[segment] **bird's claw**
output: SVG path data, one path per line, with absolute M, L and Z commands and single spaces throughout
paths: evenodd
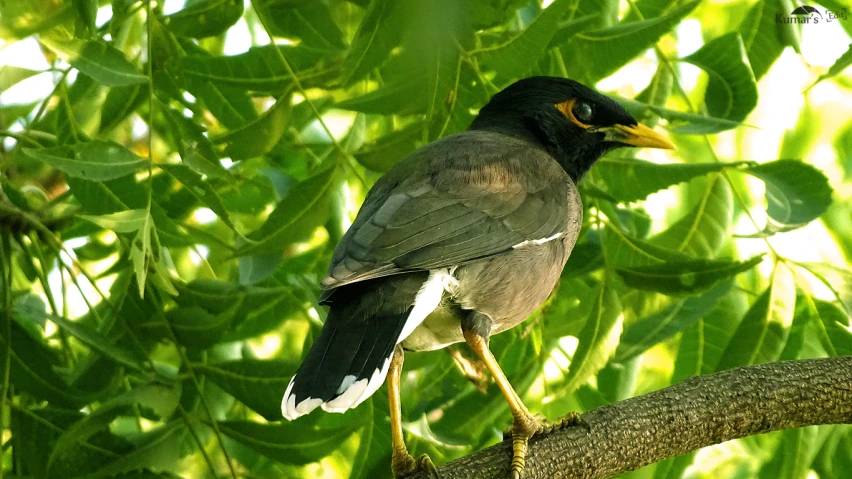
M 425 473 L 430 479 L 440 479 L 437 469 L 428 454 L 424 454 L 415 460 L 411 455 L 406 452 L 400 452 L 394 451 L 392 458 L 392 471 L 395 479 L 403 479 L 421 472 Z
M 579 414 L 572 412 L 556 420 L 552 421 L 548 420 L 542 415 L 532 415 L 530 419 L 536 423 L 535 429 L 532 433 L 530 437 L 553 432 L 569 427 L 581 427 L 590 433 L 591 428 L 588 422 L 581 418 Z M 503 440 L 507 440 L 513 438 L 514 424 L 503 431 Z
M 590 425 L 576 413 L 572 412 L 554 421 L 550 421 L 542 416 L 529 414 L 515 418 L 511 427 L 504 432 L 504 440 L 512 438 L 512 449 L 513 453 L 512 464 L 512 479 L 522 479 L 529 439 L 537 435 L 546 434 L 568 427 L 580 426 L 588 432 L 591 430 Z

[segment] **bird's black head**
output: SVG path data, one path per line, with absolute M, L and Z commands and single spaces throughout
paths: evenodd
M 576 183 L 605 152 L 618 147 L 631 146 L 671 149 L 675 146 L 662 136 L 638 122 L 612 99 L 572 80 L 554 77 L 533 77 L 520 80 L 494 95 L 487 105 L 483 107 L 469 129 L 495 131 L 530 141 L 542 147 L 556 159 Z

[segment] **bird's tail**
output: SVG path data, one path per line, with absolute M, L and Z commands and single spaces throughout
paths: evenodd
M 323 328 L 285 392 L 282 403 L 282 412 L 285 418 L 293 420 L 319 407 L 329 412 L 343 412 L 358 405 L 369 397 L 381 386 L 387 374 L 394 348 L 414 327 L 405 323 L 416 318 L 411 314 L 419 292 L 427 281 L 428 274 L 413 273 L 404 275 L 361 282 L 341 287 L 329 298 L 328 303 L 331 307 Z

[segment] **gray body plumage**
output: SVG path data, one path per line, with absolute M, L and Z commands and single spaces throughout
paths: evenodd
M 371 189 L 357 217 L 335 249 L 319 302 L 331 306 L 325 325 L 285 393 L 282 409 L 284 416 L 292 420 L 318 407 L 337 413 L 358 405 L 382 385 L 395 344 L 411 350 L 434 350 L 463 340 L 461 323 L 472 311 L 490 318 L 488 335 L 502 332 L 520 323 L 544 302 L 553 289 L 581 229 L 582 205 L 574 182 L 552 156 L 535 143 L 491 131 L 465 131 L 434 142 L 412 153 L 388 172 Z
M 401 275 L 407 272 L 446 268 L 454 280 L 446 287 L 439 306 L 401 344 L 408 350 L 432 350 L 463 340 L 459 315 L 474 310 L 489 316 L 493 323 L 493 333 L 502 332 L 522 322 L 544 302 L 554 287 L 579 233 L 582 219 L 582 205 L 573 181 L 548 153 L 528 142 L 497 133 L 479 131 L 460 133 L 435 142 L 411 155 L 380 179 L 371 191 L 356 220 L 335 251 L 328 277 L 323 281 L 324 297 L 333 304 L 333 288 L 356 281 L 386 276 Z M 416 222 L 425 228 L 411 227 Z

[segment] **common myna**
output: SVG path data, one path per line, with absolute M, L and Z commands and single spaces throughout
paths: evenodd
M 513 416 L 513 477 L 522 477 L 528 438 L 554 426 L 533 416 L 521 401 L 488 348 L 489 336 L 519 325 L 545 301 L 556 284 L 580 231 L 583 211 L 576 184 L 605 152 L 623 146 L 673 149 L 671 142 L 638 122 L 613 100 L 572 80 L 551 77 L 534 77 L 521 80 L 500 91 L 482 108 L 468 130 L 430 143 L 408 155 L 374 184 L 354 222 L 335 249 L 327 275 L 323 280 L 320 303 L 330 307 L 324 326 L 283 396 L 282 413 L 290 421 L 319 407 L 331 412 L 343 412 L 360 404 L 378 389 L 390 371 L 389 396 L 393 446 L 392 467 L 395 477 L 402 477 L 421 467 L 434 468 L 425 456 L 416 461 L 409 455 L 403 441 L 399 386 L 404 350 L 427 351 L 465 341 L 483 361 L 508 402 Z

